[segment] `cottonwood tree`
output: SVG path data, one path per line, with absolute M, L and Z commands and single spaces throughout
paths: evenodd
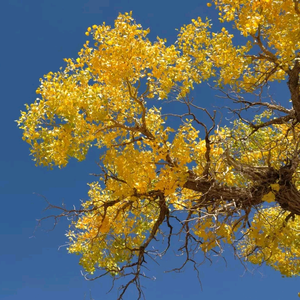
M 121 286 L 119 300 L 131 284 L 136 285 L 139 299 L 142 294 L 140 277 L 148 277 L 144 265 L 148 257 L 163 256 L 175 240 L 179 252 L 185 256 L 185 261 L 178 271 L 189 261 L 198 267 L 197 253 L 201 252 L 209 260 L 211 254 L 221 253 L 225 244 L 231 244 L 238 257 L 256 264 L 266 263 L 286 276 L 298 276 L 300 271 L 300 166 L 300 95 L 299 82 L 300 60 L 300 3 L 295 0 L 216 0 L 212 3 L 219 11 L 220 23 L 231 22 L 235 31 L 242 35 L 243 45 L 235 45 L 234 36 L 227 27 L 212 33 L 210 21 L 199 18 L 182 27 L 174 44 L 167 46 L 166 40 L 158 38 L 154 43 L 147 39 L 148 29 L 144 30 L 128 13 L 120 14 L 112 27 L 105 24 L 88 27 L 86 34 L 89 38 L 75 59 L 65 59 L 67 66 L 58 72 L 45 74 L 36 92 L 41 96 L 23 112 L 18 122 L 23 132 L 23 139 L 30 144 L 36 165 L 65 167 L 71 157 L 83 161 L 90 147 L 99 148 L 101 155 L 99 165 L 102 175 L 89 185 L 89 199 L 77 210 L 62 209 L 56 217 L 73 216 L 72 228 L 67 234 L 69 241 L 69 252 L 81 254 L 80 263 L 86 271 L 98 277 L 111 274 L 114 279 L 127 277 L 126 285 Z M 222 110 L 223 115 L 230 112 L 235 121 L 220 126 L 218 114 L 209 107 L 203 107 L 204 101 L 199 94 L 193 99 L 190 94 L 195 85 L 208 83 L 231 104 Z M 272 98 L 272 88 L 280 84 L 288 87 L 289 96 L 279 102 Z M 174 101 L 181 106 L 179 115 L 173 108 Z M 165 240 L 165 251 L 158 245 L 160 240 Z M 249 110 L 258 112 L 249 118 Z

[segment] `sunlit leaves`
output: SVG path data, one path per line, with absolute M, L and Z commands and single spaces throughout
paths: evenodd
M 214 0 L 222 23 L 233 21 L 235 27 L 245 39 L 243 45 L 235 46 L 235 37 L 227 26 L 213 33 L 211 21 L 198 18 L 181 27 L 176 42 L 168 46 L 165 39 L 157 37 L 155 43 L 148 40 L 149 29 L 145 29 L 133 19 L 131 13 L 119 14 L 112 27 L 105 24 L 88 27 L 86 33 L 88 38 L 75 59 L 66 58 L 66 68 L 44 75 L 36 92 L 40 97 L 22 112 L 18 123 L 23 132 L 23 138 L 31 147 L 31 152 L 37 165 L 65 167 L 70 158 L 84 159 L 90 147 L 99 147 L 101 155 L 99 165 L 103 174 L 89 186 L 89 198 L 75 214 L 75 218 L 67 235 L 69 240 L 69 252 L 81 255 L 80 263 L 90 274 L 99 269 L 114 276 L 124 276 L 126 268 L 136 268 L 134 275 L 138 278 L 147 247 L 157 239 L 173 238 L 171 219 L 180 225 L 179 235 L 185 235 L 184 246 L 179 249 L 189 260 L 190 248 L 196 256 L 200 249 L 205 256 L 211 251 L 222 253 L 223 244 L 237 244 L 242 256 L 255 264 L 267 263 L 286 276 L 298 275 L 300 271 L 299 258 L 299 205 L 300 171 L 298 165 L 300 128 L 294 111 L 276 104 L 273 100 L 262 102 L 264 86 L 275 80 L 281 81 L 290 76 L 297 62 L 300 47 L 299 12 L 295 1 L 243 0 Z M 240 107 L 232 110 L 239 117 L 227 127 L 218 125 L 215 114 L 193 103 L 189 95 L 194 86 L 208 80 Z M 158 100 L 177 100 L 187 112 L 181 115 L 171 114 L 180 118 L 180 125 L 169 122 L 162 114 L 168 102 L 161 107 Z M 255 107 L 262 108 L 252 121 L 243 118 L 243 111 Z M 256 104 L 242 98 L 245 92 L 259 99 Z M 210 126 L 196 112 L 202 113 L 209 118 Z M 295 70 L 296 88 L 299 80 Z M 232 94 L 226 94 L 226 87 Z M 193 240 L 193 247 L 187 244 Z
M 276 269 L 280 271 L 283 275 L 288 277 L 298 275 L 300 271 L 299 248 L 300 244 L 299 231 L 300 227 L 299 226 L 300 223 L 299 216 L 295 216 L 294 220 L 285 221 L 289 213 L 283 213 L 279 207 L 275 207 L 273 208 L 263 209 L 256 213 L 251 225 L 251 227 L 246 233 L 245 238 L 239 245 L 243 255 L 246 256 L 249 261 L 255 264 L 260 264 L 264 262 Z
M 268 0 L 241 1 L 229 0 L 216 0 L 214 2 L 220 11 L 221 19 L 223 21 L 234 21 L 235 25 L 240 32 L 245 36 L 261 34 L 262 41 L 270 50 L 274 54 L 273 59 L 277 59 L 283 68 L 286 68 L 292 64 L 295 57 L 296 52 L 299 48 L 299 36 L 300 32 L 298 24 L 299 24 L 299 12 L 295 9 L 297 1 L 289 0 L 270 1 Z

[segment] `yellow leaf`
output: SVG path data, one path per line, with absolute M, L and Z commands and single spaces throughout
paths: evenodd
M 269 193 L 264 195 L 262 198 L 262 200 L 267 202 L 270 203 L 275 201 L 275 196 L 273 192 L 269 192 Z
M 270 185 L 272 189 L 273 190 L 277 192 L 279 191 L 280 187 L 278 183 L 274 183 L 276 184 L 272 184 Z
M 101 226 L 99 230 L 101 233 L 107 233 L 110 229 L 110 223 L 107 217 L 102 221 L 102 222 Z

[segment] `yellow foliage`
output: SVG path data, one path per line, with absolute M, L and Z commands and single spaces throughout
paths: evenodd
M 269 193 L 264 195 L 262 198 L 262 200 L 268 202 L 268 203 L 276 201 L 275 200 L 275 196 L 273 192 L 269 192 Z
M 274 190 L 276 192 L 278 192 L 280 189 L 280 185 L 277 183 L 273 184 L 270 185 L 273 191 Z
M 300 244 L 299 234 L 300 224 L 300 219 L 298 215 L 291 221 L 286 222 L 285 219 L 289 213 L 282 213 L 280 208 L 277 206 L 273 208 L 261 209 L 254 217 L 250 228 L 246 233 L 245 238 L 240 242 L 239 247 L 243 255 L 247 257 L 249 261 L 255 264 L 260 264 L 264 262 L 281 272 L 285 276 L 289 277 L 298 275 L 300 271 L 300 263 L 299 259 L 300 252 L 299 248 Z
M 259 264 L 264 261 L 288 277 L 300 274 L 299 216 L 285 222 L 288 212 L 273 206 L 288 184 L 300 190 L 300 169 L 293 165 L 294 171 L 288 182 L 280 181 L 288 160 L 299 155 L 300 126 L 292 109 L 278 108 L 273 101 L 263 102 L 260 93 L 259 104 L 265 110 L 251 122 L 241 119 L 233 122 L 232 127 L 218 127 L 214 116 L 190 100 L 189 94 L 195 85 L 205 81 L 214 82 L 219 89 L 230 88 L 229 97 L 248 108 L 254 103 L 236 93 L 253 93 L 269 82 L 285 80 L 297 62 L 300 45 L 300 17 L 293 0 L 260 1 L 212 0 L 220 14 L 220 22 L 231 22 L 247 41 L 242 45 L 236 46 L 234 36 L 227 27 L 212 33 L 212 23 L 199 17 L 180 29 L 175 43 L 167 46 L 165 39 L 158 38 L 154 43 L 148 39 L 149 30 L 136 23 L 131 13 L 119 14 L 112 27 L 105 24 L 88 27 L 86 33 L 89 38 L 75 59 L 65 58 L 66 67 L 56 72 L 50 72 L 42 78 L 36 92 L 40 97 L 22 112 L 18 124 L 23 131 L 23 138 L 29 145 L 36 164 L 49 167 L 65 167 L 70 159 L 84 160 L 90 147 L 101 149 L 100 165 L 104 173 L 100 180 L 89 184 L 89 200 L 83 203 L 78 219 L 67 234 L 70 243 L 68 252 L 81 254 L 80 264 L 91 274 L 98 268 L 117 276 L 125 264 L 137 258 L 157 235 L 163 234 L 162 223 L 173 218 L 181 222 L 183 232 L 192 235 L 193 239 L 204 252 L 221 248 L 223 244 L 234 244 L 241 234 L 252 207 L 259 208 L 239 245 L 240 251 L 253 263 Z M 180 116 L 181 126 L 166 120 L 158 103 L 164 100 L 175 100 L 184 105 L 185 112 Z M 213 126 L 205 124 L 205 119 L 193 112 L 206 112 Z M 272 110 L 291 117 L 285 121 L 280 118 L 272 122 L 277 116 Z M 279 176 L 270 179 L 271 175 L 277 172 Z M 290 199 L 285 199 L 288 209 Z M 255 202 L 251 202 L 260 191 Z M 234 192 L 232 199 L 227 195 Z M 243 191 L 249 191 L 246 198 Z

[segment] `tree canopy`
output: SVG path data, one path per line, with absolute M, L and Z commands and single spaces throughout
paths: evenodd
M 136 23 L 131 13 L 119 14 L 113 27 L 105 24 L 90 26 L 85 34 L 89 37 L 76 59 L 65 59 L 67 67 L 47 74 L 41 79 L 37 93 L 40 97 L 22 113 L 18 123 L 23 132 L 23 139 L 28 143 L 36 164 L 49 167 L 65 167 L 71 157 L 83 161 L 90 147 L 98 148 L 101 155 L 99 165 L 102 173 L 97 180 L 89 184 L 89 199 L 77 210 L 62 209 L 60 216 L 74 216 L 67 234 L 69 241 L 69 253 L 81 254 L 80 263 L 87 272 L 99 276 L 110 275 L 114 278 L 127 277 L 127 283 L 121 287 L 120 300 L 131 284 L 136 284 L 139 298 L 142 294 L 140 278 L 148 276 L 143 267 L 148 256 L 164 256 L 174 240 L 180 244 L 178 251 L 186 257 L 181 269 L 188 261 L 198 266 L 196 253 L 200 252 L 209 260 L 211 253 L 222 253 L 223 245 L 230 244 L 239 258 L 255 264 L 266 263 L 286 276 L 298 276 L 300 272 L 300 83 L 300 3 L 296 0 L 215 0 L 207 6 L 214 5 L 219 11 L 220 23 L 233 23 L 233 30 L 229 25 L 214 33 L 210 21 L 199 18 L 182 27 L 174 44 L 167 45 L 166 40 L 159 38 L 152 43 L 147 37 L 149 30 Z M 230 124 L 220 123 L 220 114 L 204 104 L 201 94 L 192 98 L 191 93 L 195 86 L 208 83 L 220 95 L 228 99 L 230 105 L 220 110 L 225 117 L 229 111 L 235 118 Z M 287 99 L 276 100 L 271 96 L 274 83 L 287 86 L 290 94 Z M 242 35 L 243 44 L 237 46 L 234 35 Z M 173 102 L 180 106 L 181 115 L 173 109 Z M 165 249 L 161 249 L 161 240 L 165 241 Z M 250 117 L 249 111 L 257 112 Z

